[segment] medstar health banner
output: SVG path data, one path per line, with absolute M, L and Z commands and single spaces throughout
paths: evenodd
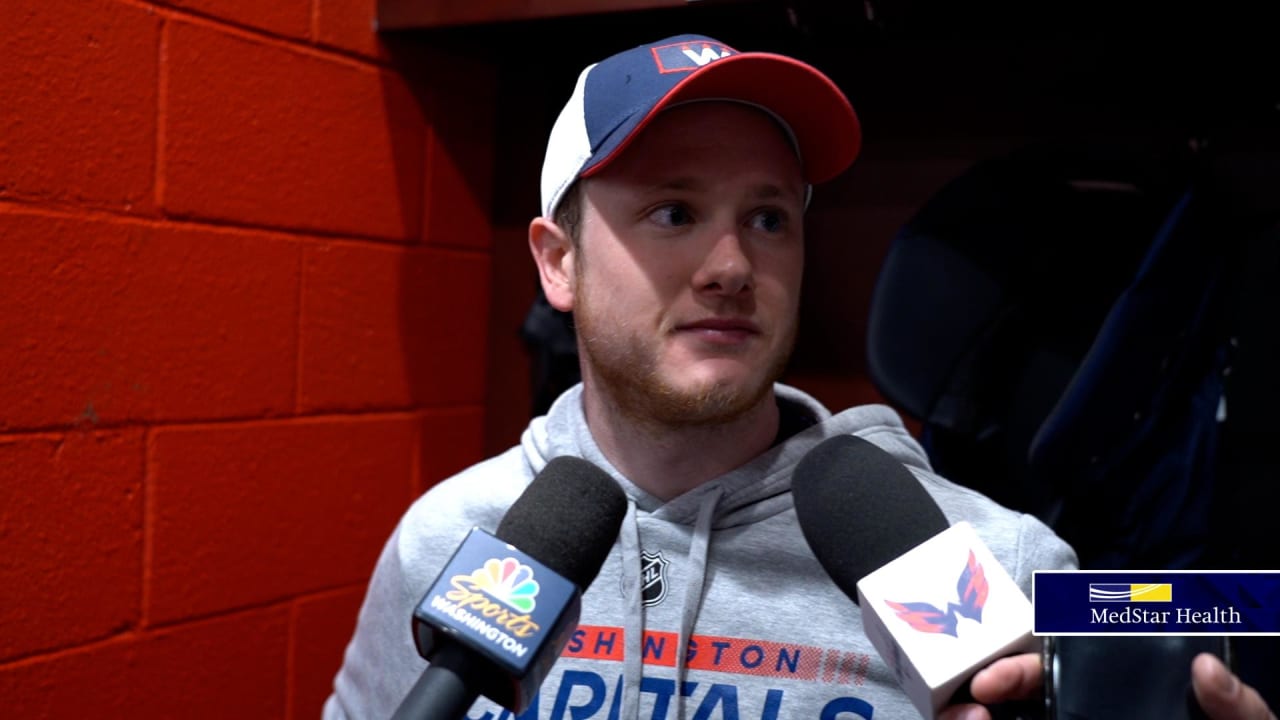
M 1033 580 L 1034 635 L 1280 635 L 1280 571 L 1036 571 Z

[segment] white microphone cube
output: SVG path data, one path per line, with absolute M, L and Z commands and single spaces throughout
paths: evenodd
M 933 720 L 971 676 L 996 659 L 1010 654 L 1038 651 L 1040 641 L 1032 635 L 1033 612 L 1031 603 L 967 522 L 960 522 L 858 581 L 857 588 L 865 632 L 921 716 Z

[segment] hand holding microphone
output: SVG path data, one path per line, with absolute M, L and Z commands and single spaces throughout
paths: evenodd
M 988 708 L 972 704 L 947 706 L 956 692 L 971 681 L 972 698 L 981 703 L 994 704 L 1037 697 L 1044 689 L 1045 671 L 1032 634 L 1031 604 L 964 522 L 951 527 L 928 493 L 905 467 L 882 449 L 853 436 L 837 436 L 818 445 L 796 468 L 791 489 L 801 529 L 814 554 L 840 589 L 861 606 L 865 631 L 921 715 L 932 720 L 990 720 Z M 1149 652 L 1149 638 L 1077 638 L 1073 638 L 1072 681 L 1063 684 L 1065 666 L 1055 673 L 1049 693 L 1058 697 L 1052 718 L 1187 717 L 1189 701 L 1213 720 L 1271 720 L 1275 718 L 1255 689 L 1243 684 L 1212 654 L 1197 656 L 1190 675 L 1193 694 L 1150 687 L 1153 677 L 1173 674 L 1185 684 L 1188 670 L 1183 652 Z M 1117 669 L 1136 656 L 1146 659 L 1137 676 Z
M 505 514 L 493 536 L 477 527 L 468 535 L 414 610 L 413 629 L 417 650 L 430 664 L 396 711 L 392 720 L 450 720 L 463 717 L 480 694 L 516 713 L 525 710 L 578 624 L 581 594 L 593 582 L 613 544 L 626 511 L 625 494 L 607 473 L 585 460 L 568 456 L 552 459 Z
M 1191 683 L 1195 700 L 1205 716 L 1211 720 L 1277 720 L 1257 690 L 1242 682 L 1217 656 L 1210 653 L 1200 653 L 1191 664 Z M 1027 699 L 1041 692 L 1043 674 L 1040 655 L 1024 654 L 998 660 L 972 678 L 972 694 L 977 702 L 991 704 Z M 939 716 L 939 720 L 991 720 L 991 713 L 981 705 L 954 705 Z M 1107 714 L 1097 713 L 1091 716 L 1072 716 L 1106 718 Z M 1125 712 L 1113 713 L 1108 716 L 1123 716 Z

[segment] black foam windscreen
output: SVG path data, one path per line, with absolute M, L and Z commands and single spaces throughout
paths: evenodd
M 551 459 L 504 515 L 494 535 L 531 556 L 584 591 L 595 579 L 617 536 L 626 511 L 626 497 L 617 482 L 599 467 L 585 460 L 570 455 Z
M 874 444 L 852 435 L 840 435 L 824 441 L 808 453 L 797 465 L 792 478 L 792 495 L 801 530 L 815 556 L 840 589 L 857 603 L 856 583 L 865 576 L 950 527 L 941 510 L 920 483 L 902 463 Z

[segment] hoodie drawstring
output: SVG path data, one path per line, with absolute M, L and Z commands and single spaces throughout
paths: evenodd
M 676 665 L 676 688 L 677 720 L 684 720 L 683 688 L 686 671 L 688 645 L 700 606 L 705 586 L 708 553 L 714 515 L 724 490 L 717 486 L 702 503 L 695 525 L 688 555 L 689 578 L 686 587 L 677 646 Z
M 644 611 L 642 597 L 642 556 L 635 502 L 629 496 L 627 512 L 620 535 L 624 583 L 623 592 L 626 615 L 624 622 L 623 698 L 620 720 L 638 720 L 643 664 Z M 686 566 L 689 573 L 684 595 L 676 653 L 676 694 L 677 720 L 684 719 L 683 693 L 687 662 L 688 646 L 700 607 L 707 573 L 707 563 L 714 516 L 724 491 L 717 486 L 703 499 L 693 529 Z
M 642 582 L 641 572 L 642 562 L 635 500 L 628 495 L 628 506 L 620 536 L 622 552 L 621 556 L 625 615 L 624 624 L 623 698 L 621 720 L 638 720 L 640 683 L 643 671 L 642 646 L 643 625 Z

